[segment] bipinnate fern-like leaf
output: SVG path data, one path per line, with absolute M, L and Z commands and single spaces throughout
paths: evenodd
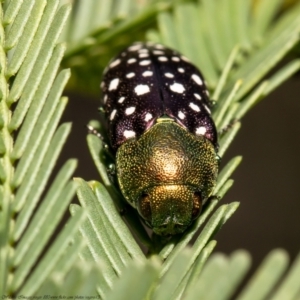
M 46 247 L 76 191 L 76 184 L 70 180 L 77 163 L 72 158 L 65 163 L 52 183 L 49 180 L 58 157 L 71 129 L 71 123 L 59 125 L 59 121 L 67 103 L 67 98 L 60 96 L 70 76 L 70 70 L 58 71 L 65 49 L 65 45 L 57 42 L 70 11 L 70 6 L 60 6 L 59 0 L 30 0 L 18 1 L 12 0 L 0 5 L 2 19 L 0 32 L 1 48 L 1 87 L 1 152 L 0 166 L 1 173 L 0 222 L 0 294 L 10 297 L 14 295 L 33 295 L 55 269 L 61 267 L 67 271 L 70 267 L 70 261 L 75 261 L 74 249 L 79 250 L 83 242 L 76 243 L 71 247 L 70 242 L 84 216 L 79 213 L 60 234 L 50 247 Z M 66 264 L 66 252 L 70 253 Z
M 251 258 L 247 251 L 239 250 L 228 256 L 216 253 L 211 255 L 216 243 L 214 236 L 240 205 L 236 202 L 216 207 L 233 183 L 231 175 L 242 160 L 239 156 L 232 158 L 220 171 L 214 197 L 207 203 L 202 214 L 184 234 L 165 241 L 150 237 L 135 214 L 129 210 L 123 217 L 119 214 L 123 204 L 120 193 L 111 182 L 106 171 L 111 158 L 106 155 L 101 141 L 95 136 L 87 135 L 88 145 L 102 182 L 86 182 L 82 179 L 70 180 L 77 162 L 71 159 L 65 163 L 47 190 L 45 190 L 57 158 L 70 130 L 70 124 L 57 125 L 68 100 L 60 95 L 70 76 L 69 70 L 58 70 L 65 51 L 65 44 L 59 41 L 68 41 L 68 46 L 63 65 L 74 67 L 73 87 L 81 77 L 85 86 L 93 86 L 109 57 L 122 45 L 138 38 L 144 38 L 144 26 L 150 26 L 145 38 L 175 48 L 191 59 L 204 73 L 216 104 L 213 114 L 220 136 L 219 156 L 223 156 L 240 127 L 242 118 L 248 110 L 299 69 L 299 60 L 292 60 L 272 75 L 268 73 L 297 43 L 300 30 L 299 3 L 283 14 L 274 22 L 283 1 L 260 0 L 252 10 L 251 1 L 228 0 L 170 1 L 146 1 L 139 4 L 132 0 L 116 1 L 75 0 L 75 9 L 68 20 L 70 0 L 10 0 L 1 4 L 0 55 L 0 155 L 0 238 L 0 294 L 10 296 L 36 296 L 71 297 L 79 296 L 100 299 L 230 299 L 249 270 Z M 288 270 L 288 257 L 285 251 L 278 249 L 270 253 L 239 294 L 236 299 L 294 299 L 300 295 L 300 258 L 296 258 L 292 267 Z M 72 204 L 70 208 L 72 218 L 50 245 L 49 241 L 77 188 L 80 205 Z M 136 240 L 148 248 L 143 252 Z M 103 128 L 94 121 L 94 127 Z M 133 235 L 129 230 L 126 223 L 130 225 Z M 157 29 L 154 22 L 157 14 Z

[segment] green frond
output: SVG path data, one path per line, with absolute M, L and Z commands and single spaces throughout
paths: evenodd
M 85 0 L 6 0 L 1 3 L 0 53 L 0 293 L 13 297 L 20 295 L 31 296 L 35 295 L 68 296 L 84 295 L 104 299 L 230 299 L 246 276 L 251 264 L 250 254 L 241 249 L 228 256 L 218 253 L 211 254 L 216 246 L 214 236 L 238 208 L 238 201 L 216 207 L 233 184 L 231 176 L 241 161 L 241 156 L 233 157 L 220 171 L 213 198 L 205 204 L 202 214 L 184 234 L 165 240 L 156 236 L 150 237 L 134 210 L 128 209 L 123 217 L 119 214 L 125 207 L 121 194 L 111 182 L 107 169 L 114 160 L 104 150 L 102 142 L 95 136 L 87 135 L 87 142 L 102 182 L 87 182 L 82 179 L 70 180 L 77 163 L 72 158 L 66 162 L 51 183 L 51 177 L 58 157 L 71 129 L 71 124 L 58 124 L 68 99 L 61 96 L 71 74 L 69 69 L 60 69 L 61 65 L 72 69 L 73 74 L 68 87 L 72 89 L 84 87 L 86 92 L 92 93 L 98 89 L 101 73 L 108 61 L 119 49 L 135 40 L 151 40 L 172 47 L 186 55 L 204 74 L 216 105 L 212 114 L 219 131 L 219 156 L 223 156 L 240 128 L 243 116 L 268 94 L 299 70 L 299 59 L 287 59 L 278 70 L 272 70 L 298 44 L 300 29 L 300 6 L 298 2 L 286 11 L 282 11 L 283 1 L 259 0 L 253 5 L 252 0 L 204 0 L 192 1 L 148 0 L 144 1 L 124 0 L 101 1 Z M 288 268 L 289 259 L 285 251 L 278 249 L 269 254 L 238 295 L 236 299 L 294 299 L 300 295 L 300 257 Z M 71 218 L 55 237 L 55 233 L 76 190 L 80 204 L 70 205 Z M 96 120 L 92 125 L 105 135 L 104 129 Z M 73 1 L 73 9 L 70 15 L 70 5 Z
M 215 253 L 208 257 L 217 242 L 212 240 L 198 257 L 191 269 L 190 264 L 195 250 L 186 248 L 178 254 L 176 259 L 169 270 L 164 274 L 163 262 L 156 255 L 147 260 L 132 260 L 119 278 L 115 280 L 112 288 L 107 286 L 107 281 L 103 276 L 107 270 L 107 266 L 101 262 L 77 261 L 67 272 L 57 269 L 44 283 L 37 295 L 47 293 L 53 296 L 66 295 L 70 296 L 81 295 L 86 295 L 90 297 L 95 297 L 99 296 L 103 299 L 153 299 L 157 300 L 164 299 L 185 299 L 192 300 L 196 299 L 219 300 L 231 299 L 240 284 L 245 278 L 250 268 L 251 260 L 249 253 L 244 250 L 238 250 L 227 256 L 220 253 Z M 282 299 L 291 300 L 298 296 L 300 290 L 298 280 L 300 273 L 298 256 L 290 268 L 287 267 L 289 259 L 284 250 L 276 249 L 267 256 L 244 287 L 234 299 Z
M 19 294 L 33 294 L 51 274 L 54 269 L 60 267 L 59 262 L 61 256 L 63 256 L 70 246 L 69 245 L 72 241 L 73 236 L 78 230 L 78 228 L 85 216 L 82 212 L 75 217 L 71 219 L 71 220 L 60 234 L 56 240 L 52 245 L 29 278 L 21 289 Z M 77 258 L 73 256 L 73 262 L 75 262 Z
M 273 293 L 273 300 L 288 299 L 296 299 L 297 295 L 299 297 L 300 292 L 299 283 L 298 279 L 300 274 L 300 255 L 298 255 L 292 265 L 283 279 L 282 279 L 280 284 L 275 287 L 275 291 Z
M 252 278 L 251 278 L 241 294 L 238 297 L 239 300 L 256 299 L 264 299 L 270 292 L 274 287 L 281 277 L 286 270 L 288 265 L 288 256 L 286 252 L 282 250 L 273 250 L 265 259 L 261 265 L 256 271 Z
M 61 96 L 64 88 L 70 76 L 70 70 L 59 71 L 61 61 L 65 51 L 65 45 L 57 42 L 70 11 L 70 6 L 59 7 L 59 0 L 23 1 L 12 1 L 1 4 L 1 15 L 4 26 L 0 28 L 1 40 L 1 71 L 0 80 L 1 100 L 0 105 L 1 123 L 1 138 L 0 146 L 2 153 L 0 160 L 1 185 L 0 210 L 1 214 L 0 223 L 0 293 L 10 296 L 19 294 L 33 295 L 59 266 L 67 273 L 77 258 L 77 253 L 83 246 L 82 240 L 75 242 L 75 234 L 85 215 L 81 213 L 70 221 L 48 250 L 48 245 L 76 191 L 76 184 L 70 180 L 77 164 L 72 158 L 66 162 L 52 182 L 50 178 L 62 149 L 71 130 L 71 124 L 58 124 L 67 103 L 67 98 Z
M 82 264 L 84 263 L 76 261 L 73 265 L 69 272 L 58 270 L 50 277 L 46 281 L 36 294 L 39 295 L 48 295 L 52 297 L 66 297 L 75 298 L 75 296 L 79 297 L 85 295 L 90 298 L 99 298 L 99 294 L 95 291 L 95 287 L 97 283 L 102 281 L 101 271 L 104 269 L 102 265 Z

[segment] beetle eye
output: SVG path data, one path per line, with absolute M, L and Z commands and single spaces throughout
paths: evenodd
M 201 193 L 200 192 L 196 192 L 194 193 L 193 202 L 192 218 L 193 220 L 196 219 L 198 217 L 201 211 L 202 201 L 201 197 Z
M 140 198 L 138 204 L 138 210 L 140 215 L 147 221 L 151 222 L 152 216 L 150 201 L 150 199 L 149 195 L 144 193 Z

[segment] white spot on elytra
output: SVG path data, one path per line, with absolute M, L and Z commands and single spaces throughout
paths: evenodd
M 138 95 L 142 95 L 147 93 L 151 90 L 150 89 L 148 85 L 139 84 L 141 85 L 137 85 L 135 88 L 135 93 Z
M 109 88 L 110 92 L 111 90 L 115 90 L 117 87 L 119 83 L 119 78 L 117 78 L 113 79 L 110 83 Z
M 181 111 L 178 112 L 178 117 L 183 120 L 185 118 L 185 114 Z
M 184 86 L 182 84 L 178 83 L 174 82 L 176 83 L 172 83 L 174 84 L 170 85 L 170 89 L 175 92 L 178 93 L 182 94 L 185 90 Z
M 137 60 L 135 58 L 131 58 L 127 60 L 127 63 L 131 64 L 136 62 Z
M 126 76 L 127 78 L 131 78 L 135 76 L 135 73 L 131 72 L 132 73 L 128 73 Z
M 103 99 L 104 105 L 106 103 L 108 96 L 106 94 Z
M 105 84 L 104 82 L 101 82 L 100 86 L 102 90 L 104 88 Z
M 206 128 L 203 126 L 199 126 L 201 127 L 196 128 L 196 134 L 199 135 L 204 135 L 206 132 Z
M 147 49 L 141 49 L 137 52 L 142 53 L 147 53 L 150 51 Z
M 115 109 L 114 109 L 111 114 L 110 116 L 110 120 L 113 120 L 116 114 L 117 110 Z
M 136 133 L 134 131 L 130 130 L 124 130 L 123 134 L 125 138 L 128 138 L 126 139 L 130 138 L 135 137 Z
M 199 76 L 195 74 L 194 74 L 190 77 L 199 85 L 203 85 L 203 82 Z
M 195 98 L 199 100 L 201 100 L 202 99 L 200 95 L 196 93 L 194 93 Z
M 185 70 L 182 68 L 178 68 L 178 70 L 180 73 L 184 73 Z
M 121 61 L 122 60 L 118 59 L 114 61 L 108 66 L 111 68 L 112 68 L 118 65 L 118 63 L 119 65 Z
M 172 59 L 172 61 L 179 62 L 180 60 L 180 58 L 176 56 L 174 56 L 170 59 Z
M 125 99 L 125 97 L 121 97 L 120 99 L 119 97 L 118 103 L 123 103 Z
M 169 78 L 174 78 L 174 75 L 170 73 L 165 73 L 164 75 Z
M 139 53 L 139 58 L 144 58 L 149 57 L 149 54 L 147 53 L 141 53 L 140 55 Z
M 209 94 L 208 90 L 205 90 L 206 95 L 209 96 Z
M 190 60 L 184 56 L 181 56 L 181 59 L 187 62 L 190 62 Z
M 156 44 L 155 47 L 157 49 L 165 49 L 165 47 L 164 46 L 160 44 Z
M 147 122 L 153 118 L 152 114 L 151 113 L 147 113 L 145 116 L 145 119 L 143 119 Z
M 153 50 L 153 54 L 156 55 L 162 55 L 165 53 L 163 51 L 159 50 Z
M 136 44 L 131 46 L 127 49 L 130 51 L 136 51 L 140 49 L 141 47 L 142 49 L 142 45 L 140 44 Z
M 142 73 L 143 78 L 144 77 L 148 77 L 153 75 L 153 72 L 151 71 L 146 71 Z
M 211 112 L 209 108 L 208 109 L 207 105 L 204 105 L 205 108 L 210 115 L 211 113 Z
M 189 107 L 191 107 L 194 111 L 199 112 L 200 112 L 200 107 L 197 105 L 191 102 L 189 105 Z
M 142 62 L 141 60 L 139 64 L 142 66 L 145 66 L 150 64 L 152 62 L 149 60 L 143 60 Z
M 133 112 L 134 114 L 134 112 L 136 108 L 137 107 L 128 107 L 130 108 L 126 108 L 125 113 L 127 115 L 131 115 Z
M 164 56 L 162 56 L 158 57 L 159 62 L 160 61 L 164 61 L 162 62 L 167 61 L 168 61 L 168 58 Z

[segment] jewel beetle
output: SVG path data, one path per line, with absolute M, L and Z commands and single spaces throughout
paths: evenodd
M 183 232 L 199 215 L 203 204 L 213 192 L 218 172 L 217 137 L 216 127 L 210 115 L 211 101 L 203 77 L 198 69 L 185 57 L 179 53 L 160 44 L 136 42 L 130 46 L 111 61 L 105 70 L 101 84 L 102 92 L 102 103 L 107 120 L 110 145 L 116 157 L 116 173 L 120 189 L 127 202 L 136 209 L 144 221 L 157 235 L 173 235 Z

